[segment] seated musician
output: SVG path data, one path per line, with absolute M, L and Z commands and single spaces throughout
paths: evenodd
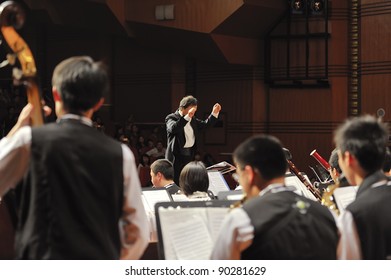
M 174 171 L 173 166 L 171 162 L 165 159 L 158 159 L 153 162 L 150 168 L 151 168 L 150 174 L 152 183 L 153 184 L 153 188 L 166 188 L 168 192 L 172 195 L 178 192 L 181 189 L 175 184 L 174 179 Z
M 209 179 L 206 168 L 202 162 L 198 161 L 192 161 L 186 165 L 182 170 L 179 177 L 179 183 L 182 193 L 191 201 L 199 201 L 210 200 L 214 198 L 214 195 L 208 190 L 209 186 Z
M 211 256 L 212 259 L 335 259 L 338 239 L 338 232 L 333 215 L 328 209 L 317 202 L 294 193 L 294 189 L 284 185 L 285 173 L 287 169 L 287 162 L 282 146 L 275 137 L 263 135 L 250 138 L 238 146 L 233 156 L 240 182 L 247 197 L 242 207 L 233 209 L 225 218 Z
M 339 187 L 343 187 L 348 186 L 350 185 L 347 180 L 345 176 L 343 174 L 338 162 L 338 153 L 337 149 L 334 149 L 331 154 L 329 159 L 329 163 L 331 167 L 330 172 L 329 170 L 330 175 L 334 182 L 339 184 Z

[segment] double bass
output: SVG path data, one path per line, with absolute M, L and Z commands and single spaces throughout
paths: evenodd
M 2 39 L 1 44 L 6 43 L 10 51 L 6 59 L 0 66 L 10 65 L 13 66 L 13 78 L 15 83 L 25 86 L 27 95 L 28 102 L 32 104 L 34 108 L 32 113 L 31 122 L 32 126 L 38 126 L 43 125 L 44 121 L 42 110 L 41 96 L 37 81 L 37 71 L 34 58 L 30 49 L 26 42 L 19 35 L 15 29 L 19 29 L 23 26 L 25 19 L 25 13 L 19 4 L 13 1 L 6 1 L 0 4 L 0 24 Z M 14 256 L 14 237 L 17 217 L 14 203 L 12 193 L 9 193 L 0 200 L 0 259 L 12 259 Z M 15 67 L 18 61 L 20 65 L 20 68 Z

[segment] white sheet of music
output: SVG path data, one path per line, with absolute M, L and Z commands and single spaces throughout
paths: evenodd
M 167 189 L 161 189 L 163 190 L 144 191 L 142 193 L 143 196 L 145 201 L 148 205 L 148 207 L 150 210 L 150 211 L 154 212 L 154 208 L 156 203 L 161 202 L 167 202 L 171 201 L 169 194 L 166 190 Z
M 341 211 L 345 210 L 348 205 L 355 200 L 358 188 L 357 186 L 348 186 L 346 187 L 336 188 L 333 193 L 335 201 L 339 210 Z
M 217 238 L 221 228 L 222 223 L 225 217 L 228 213 L 229 212 L 229 208 L 206 208 L 208 220 L 208 224 L 209 232 L 210 232 L 213 243 L 216 239 Z
M 218 193 L 222 191 L 228 191 L 230 190 L 222 174 L 217 171 L 208 171 L 209 185 L 209 190 L 212 191 L 215 196 L 218 196 Z
M 165 259 L 209 259 L 210 255 L 212 251 L 214 242 L 218 235 L 224 218 L 229 213 L 229 208 L 223 207 L 192 207 L 190 208 L 163 208 L 159 210 L 160 223 L 163 241 Z
M 146 213 L 150 213 L 154 211 L 151 208 L 144 195 L 141 195 L 142 202 Z
M 167 202 L 171 201 L 169 195 L 165 188 L 160 190 L 144 191 L 143 191 L 141 196 L 145 211 L 149 222 L 150 236 L 150 242 L 156 242 L 157 240 L 157 230 L 156 225 L 155 208 L 155 204 L 159 202 Z
M 171 237 L 172 242 L 177 258 L 183 260 L 202 260 L 209 259 L 213 245 L 212 238 L 204 221 L 201 217 L 193 216 L 190 219 L 182 223 L 176 223 L 171 225 L 168 233 Z
M 307 188 L 300 180 L 297 176 L 286 176 L 285 179 L 285 184 L 288 186 L 294 186 L 296 189 L 296 193 L 303 196 L 315 201 L 317 201 L 316 197 L 310 192 Z M 303 175 L 307 178 L 308 179 L 307 175 Z
M 181 254 L 182 257 L 189 257 L 186 255 L 184 256 L 181 250 L 187 244 L 196 247 L 201 245 L 194 242 L 193 236 L 204 235 L 203 230 L 207 230 L 206 223 L 206 213 L 204 208 L 181 208 L 179 209 L 159 209 L 160 224 L 161 226 L 164 249 L 165 259 L 170 260 L 180 259 L 179 258 L 177 251 Z M 193 230 L 191 223 L 195 224 L 198 227 L 200 227 L 200 232 L 195 231 L 193 232 L 188 230 Z M 178 230 L 178 226 L 182 236 L 179 236 L 173 232 Z M 204 228 L 201 228 L 201 224 L 203 224 Z M 192 235 L 192 239 L 188 237 Z M 197 223 L 193 223 L 194 220 Z

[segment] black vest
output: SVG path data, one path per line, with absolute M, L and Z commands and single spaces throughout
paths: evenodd
M 120 254 L 119 221 L 122 212 L 123 196 L 123 159 L 121 147 L 119 143 L 91 127 L 74 120 L 64 120 L 58 124 L 55 123 L 32 129 L 32 139 L 30 165 L 28 176 L 23 185 L 16 242 L 17 258 L 24 259 L 118 259 Z
M 385 259 L 391 255 L 391 181 L 380 171 L 379 171 L 366 178 L 359 187 L 357 194 L 356 200 L 350 204 L 347 208 L 352 214 L 356 225 L 360 240 L 363 257 L 363 259 Z M 380 186 L 372 187 L 374 183 L 378 182 L 386 179 L 386 182 Z
M 264 195 L 250 200 L 244 204 L 243 208 L 249 216 L 255 232 L 253 241 L 249 248 L 242 252 L 241 259 L 267 259 L 272 260 L 276 259 L 287 260 L 320 259 L 336 259 L 336 255 L 338 238 L 338 231 L 333 217 L 327 208 L 314 201 L 305 198 L 290 191 L 284 191 L 275 193 L 267 193 Z

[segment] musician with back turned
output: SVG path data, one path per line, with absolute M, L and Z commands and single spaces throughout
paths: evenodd
M 91 117 L 103 103 L 103 98 L 109 92 L 109 78 L 104 66 L 88 57 L 72 57 L 60 63 L 54 70 L 52 82 L 56 113 L 58 118 L 57 122 L 33 128 L 28 126 L 33 108 L 30 103 L 23 109 L 16 124 L 7 136 L 0 141 L 0 196 L 6 192 L 24 178 L 21 194 L 19 217 L 16 236 L 16 259 L 112 259 L 125 258 L 136 259 L 140 257 L 147 245 L 149 229 L 141 197 L 141 190 L 133 155 L 128 147 L 106 136 L 93 128 Z
M 240 183 L 247 197 L 242 207 L 233 209 L 224 220 L 212 254 L 212 259 L 336 259 L 336 253 L 338 238 L 338 233 L 333 214 L 318 202 L 306 198 L 295 193 L 295 189 L 284 184 L 285 174 L 287 167 L 287 161 L 282 146 L 276 138 L 271 136 L 262 135 L 252 137 L 238 146 L 234 152 L 233 157 Z
M 338 152 L 339 164 L 343 172 L 350 184 L 359 186 L 355 201 L 353 201 L 339 217 L 338 224 L 341 234 L 338 250 L 338 258 L 343 259 L 391 259 L 391 221 L 390 217 L 391 209 L 391 183 L 389 178 L 383 173 L 382 168 L 386 152 L 386 147 L 388 140 L 388 129 L 386 125 L 375 118 L 370 116 L 363 116 L 348 120 L 337 129 L 334 138 Z

